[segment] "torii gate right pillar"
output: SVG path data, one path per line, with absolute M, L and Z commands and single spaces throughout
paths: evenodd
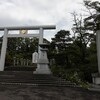
M 96 34 L 96 38 L 97 50 L 97 54 L 98 66 L 98 73 L 92 74 L 93 83 L 95 84 L 99 84 L 100 86 L 100 29 L 98 30 L 97 30 Z

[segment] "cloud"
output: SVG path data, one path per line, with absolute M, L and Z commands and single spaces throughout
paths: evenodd
M 16 26 L 24 25 L 22 26 L 29 25 L 50 25 L 54 24 L 58 27 L 57 28 L 55 32 L 55 34 L 58 30 L 63 29 L 69 29 L 70 31 L 72 24 L 72 17 L 70 13 L 76 10 L 76 11 L 80 11 L 82 7 L 82 5 L 80 3 L 83 1 L 81 0 L 0 0 L 0 26 L 7 26 L 18 25 Z M 54 36 L 54 32 L 52 32 L 52 35 L 45 35 L 46 37 L 50 39 L 50 37 Z

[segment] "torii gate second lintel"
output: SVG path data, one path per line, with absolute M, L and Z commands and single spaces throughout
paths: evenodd
M 9 27 L 0 27 L 0 31 L 4 31 L 3 39 L 1 51 L 0 67 L 0 71 L 4 71 L 5 59 L 6 54 L 7 42 L 7 38 L 14 37 L 38 37 L 39 39 L 39 44 L 42 44 L 43 42 L 43 30 L 47 30 L 54 29 L 57 27 L 54 25 L 43 25 L 39 26 L 19 26 L 15 27 L 17 26 Z M 23 29 L 28 30 L 39 30 L 39 34 L 8 34 L 8 31 L 15 30 L 25 30 Z

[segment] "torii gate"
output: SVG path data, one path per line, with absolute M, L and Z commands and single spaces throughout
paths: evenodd
M 39 39 L 39 44 L 42 44 L 43 42 L 43 32 L 44 30 L 55 29 L 56 28 L 55 25 L 45 25 L 41 26 L 26 26 L 12 27 L 0 27 L 0 31 L 4 31 L 3 39 L 1 51 L 0 67 L 0 71 L 4 71 L 5 60 L 6 54 L 7 43 L 7 39 L 11 37 L 38 37 Z M 9 31 L 13 31 L 14 30 L 39 30 L 39 34 L 8 34 Z M 41 52 L 40 50 L 39 50 L 38 49 L 39 57 Z

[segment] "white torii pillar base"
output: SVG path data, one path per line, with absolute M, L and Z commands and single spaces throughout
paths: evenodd
M 100 74 L 98 73 L 94 73 L 93 75 L 92 73 L 92 78 L 93 84 L 100 85 Z

